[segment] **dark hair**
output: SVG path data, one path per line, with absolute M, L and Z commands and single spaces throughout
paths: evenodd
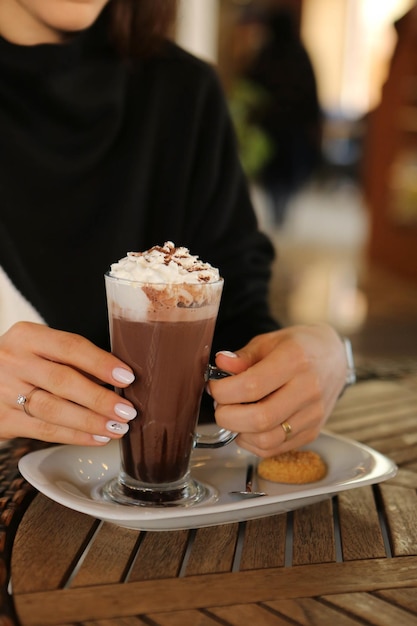
M 110 36 L 113 43 L 121 55 L 125 57 L 142 57 L 150 54 L 155 51 L 162 40 L 169 35 L 175 20 L 177 9 L 177 0 L 110 0 L 107 10 L 109 18 Z

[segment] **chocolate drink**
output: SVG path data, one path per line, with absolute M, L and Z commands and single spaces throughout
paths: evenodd
M 105 484 L 102 491 L 104 499 L 121 504 L 143 506 L 189 506 L 209 497 L 210 489 L 191 476 L 189 464 L 191 451 L 194 446 L 214 448 L 225 445 L 234 439 L 237 434 L 221 429 L 210 437 L 195 432 L 214 331 L 223 285 L 218 269 L 194 256 L 184 247 L 177 247 L 171 242 L 165 242 L 164 246 L 155 246 L 143 252 L 128 252 L 127 256 L 112 264 L 105 278 L 112 352 L 133 369 L 135 376 L 134 382 L 124 390 L 118 390 L 136 407 L 138 415 L 129 424 L 129 432 L 120 440 L 121 466 L 119 473 Z
M 141 482 L 156 484 L 174 482 L 181 479 L 187 472 L 192 441 L 197 421 L 215 323 L 215 317 L 190 321 L 134 321 L 113 317 L 111 331 L 113 352 L 133 368 L 136 378 L 134 383 L 120 392 L 135 405 L 139 415 L 131 422 L 129 432 L 122 440 L 122 466 L 124 473 Z

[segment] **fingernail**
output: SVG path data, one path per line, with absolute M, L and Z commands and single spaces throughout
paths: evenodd
M 130 406 L 123 403 L 117 403 L 114 408 L 114 412 L 120 417 L 129 421 L 136 417 L 137 413 L 136 409 L 135 408 Z
M 96 441 L 102 443 L 108 443 L 110 440 L 110 438 L 105 436 L 95 435 L 94 434 L 93 439 Z
M 121 434 L 123 435 L 127 433 L 129 429 L 129 425 L 127 424 L 123 424 L 119 422 L 112 421 L 108 421 L 106 424 L 106 429 L 111 432 L 114 433 Z
M 220 351 L 216 353 L 216 357 L 218 355 L 223 355 L 228 357 L 237 358 L 238 355 L 235 353 L 230 351 L 226 351 Z
M 215 411 L 218 405 L 218 402 L 214 400 L 213 403 L 213 407 Z
M 130 371 L 120 367 L 116 367 L 118 368 L 113 369 L 112 374 L 114 379 L 122 383 L 129 384 L 133 382 L 135 378 L 134 374 Z
M 205 387 L 205 389 L 206 393 L 210 396 L 212 396 L 211 391 L 208 383 Z

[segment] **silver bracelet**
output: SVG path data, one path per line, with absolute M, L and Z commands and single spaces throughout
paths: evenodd
M 351 342 L 347 337 L 341 337 L 341 339 L 345 349 L 346 360 L 347 364 L 347 368 L 344 388 L 342 390 L 339 397 L 343 394 L 346 388 L 356 383 L 356 371 Z

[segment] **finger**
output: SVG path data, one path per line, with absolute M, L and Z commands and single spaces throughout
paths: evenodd
M 34 387 L 40 387 L 55 395 L 87 407 L 97 413 L 118 419 L 131 419 L 137 413 L 132 405 L 128 400 L 121 398 L 113 391 L 96 382 L 90 375 L 85 376 L 80 367 L 73 367 L 55 360 L 51 356 L 57 357 L 59 351 L 54 347 L 56 338 L 63 336 L 78 345 L 78 339 L 81 339 L 81 345 L 106 359 L 113 359 L 112 355 L 99 349 L 95 346 L 82 338 L 34 324 L 26 323 L 20 323 L 11 329 L 6 340 L 3 355 L 5 354 L 6 362 L 3 368 L 2 383 L 13 391 L 14 397 L 9 399 L 12 406 L 17 393 L 25 393 Z M 117 367 L 112 370 L 113 374 L 115 370 L 118 378 L 125 377 L 124 387 L 134 377 L 130 371 Z M 39 355 L 41 351 L 38 344 L 40 339 L 49 345 L 48 352 L 49 359 Z M 82 364 L 81 358 L 77 366 Z M 7 384 L 4 377 L 8 377 Z M 15 387 L 19 383 L 19 390 Z M 97 372 L 99 378 L 101 372 Z
M 314 377 L 309 372 L 292 379 L 257 402 L 218 404 L 218 398 L 227 395 L 215 390 L 215 400 L 217 404 L 215 412 L 216 418 L 223 428 L 238 432 L 268 432 L 282 422 L 289 419 L 292 415 L 313 402 L 321 402 L 321 395 Z M 243 391 L 239 395 L 242 397 Z
M 34 417 L 54 426 L 61 426 L 70 427 L 75 430 L 88 433 L 96 437 L 97 436 L 111 438 L 117 438 L 126 434 L 129 429 L 128 422 L 112 419 L 107 419 L 90 411 L 84 407 L 57 397 L 41 389 L 35 388 L 27 397 L 26 402 L 21 406 L 26 416 Z
M 245 359 L 241 358 L 238 352 L 225 351 L 217 351 L 215 358 L 216 365 L 221 369 L 233 374 L 237 374 L 246 370 L 249 366 Z
M 288 423 L 291 427 L 291 436 L 287 436 L 281 424 L 267 433 L 243 433 L 239 434 L 235 441 L 241 447 L 260 457 L 265 458 L 283 453 L 289 450 L 298 448 L 312 442 L 318 437 L 321 427 L 321 413 L 312 407 L 309 407 L 291 417 Z
M 22 408 L 17 408 L 9 411 L 6 417 L 2 419 L 2 439 L 11 439 L 17 437 L 29 438 L 47 442 L 63 444 L 73 444 L 85 446 L 102 446 L 109 442 L 111 439 L 120 438 L 121 435 L 111 434 L 102 430 L 102 433 L 96 440 L 92 434 L 64 426 L 51 423 L 35 417 L 26 416 Z
M 311 440 L 307 433 L 303 433 L 295 436 L 289 441 L 280 444 L 271 439 L 270 445 L 264 446 L 263 442 L 256 441 L 258 440 L 247 435 L 238 435 L 235 441 L 238 446 L 261 458 L 267 458 L 278 455 L 293 449 L 297 449 L 311 441 Z
M 0 412 L 2 420 L 2 437 L 25 436 L 63 443 L 75 441 L 83 445 L 93 445 L 106 442 L 111 438 L 118 438 L 127 430 L 126 423 L 137 413 L 130 402 L 121 398 L 113 391 L 94 381 L 95 377 L 82 373 L 83 360 L 79 359 L 74 367 L 52 360 L 61 352 L 53 347 L 55 339 L 59 336 L 70 334 L 52 330 L 42 325 L 27 323 L 20 323 L 15 325 L 1 337 L 0 366 L 1 373 L 0 388 Z M 31 418 L 24 413 L 23 407 L 16 404 L 18 394 L 28 395 L 36 387 L 42 389 L 30 399 Z M 90 349 L 112 360 L 112 356 L 86 341 Z M 40 349 L 39 343 L 49 346 L 48 350 Z M 101 438 L 100 442 L 93 439 L 97 436 Z M 116 359 L 117 366 L 121 363 Z
M 248 435 L 257 438 L 258 442 L 257 446 L 261 448 L 269 448 L 272 442 L 284 443 L 285 434 L 282 428 L 282 422 L 289 422 L 292 430 L 291 437 L 309 428 L 315 429 L 325 421 L 327 415 L 325 406 L 316 384 L 311 381 L 309 374 L 294 379 L 281 388 L 260 401 L 255 403 L 227 405 L 217 405 L 215 415 L 217 423 L 222 427 L 235 432 L 239 432 L 244 437 Z
M 11 339 L 16 345 L 24 346 L 25 353 L 31 352 L 44 359 L 68 365 L 99 379 L 104 382 L 117 386 L 124 387 L 133 381 L 134 375 L 130 367 L 125 364 L 119 359 L 110 353 L 97 347 L 84 337 L 69 332 L 52 329 L 41 324 L 35 324 L 27 322 L 21 322 L 14 325 L 10 331 Z
M 20 389 L 16 389 L 16 380 L 9 379 L 9 385 L 5 387 L 3 393 L 8 394 L 9 403 L 12 407 L 19 392 L 26 394 L 34 387 L 38 387 L 57 399 L 61 398 L 79 406 L 87 408 L 97 416 L 103 416 L 120 421 L 129 420 L 136 416 L 136 411 L 129 401 L 122 398 L 112 390 L 91 380 L 78 371 L 68 366 L 46 360 L 30 354 L 29 357 L 24 359 L 17 372 L 10 372 L 16 376 L 20 375 L 21 385 Z M 51 422 L 56 422 L 56 401 L 45 402 L 37 411 L 37 416 Z M 40 403 L 39 394 L 31 400 L 31 405 Z
M 216 364 L 223 369 L 233 372 L 237 375 L 210 385 L 210 392 L 217 402 L 221 404 L 246 403 L 256 402 L 267 396 L 285 384 L 298 373 L 302 372 L 307 366 L 303 353 L 296 344 L 292 342 L 282 335 L 279 342 L 279 349 L 271 349 L 271 341 L 277 342 L 278 333 L 269 333 L 268 336 L 261 336 L 252 341 L 243 349 L 236 352 L 236 356 L 232 358 L 228 353 L 221 352 L 216 355 Z

